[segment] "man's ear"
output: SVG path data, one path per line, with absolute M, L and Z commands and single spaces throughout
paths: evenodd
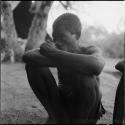
M 72 35 L 72 37 L 77 40 L 78 40 L 77 36 L 74 32 Z
M 76 40 L 80 39 L 79 38 L 79 36 L 75 33 L 73 34 Z

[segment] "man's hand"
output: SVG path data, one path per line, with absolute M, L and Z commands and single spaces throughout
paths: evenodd
M 55 44 L 51 42 L 45 42 L 47 43 L 43 43 L 40 47 L 40 53 L 44 55 L 45 53 L 52 52 L 56 50 Z

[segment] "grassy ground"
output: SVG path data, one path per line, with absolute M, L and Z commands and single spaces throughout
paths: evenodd
M 16 64 L 2 64 L 1 67 L 1 109 L 2 113 L 1 118 L 1 123 L 4 124 L 40 124 L 45 123 L 48 117 L 47 113 L 44 108 L 37 99 L 30 88 L 27 80 L 26 75 L 24 68 L 24 64 L 18 63 Z M 117 59 L 106 59 L 106 65 L 104 69 L 102 74 L 100 75 L 101 79 L 101 87 L 103 95 L 102 102 L 104 106 L 107 111 L 105 115 L 98 121 L 98 123 L 111 124 L 112 122 L 112 116 L 114 105 L 114 103 L 116 88 L 118 84 L 120 77 L 120 75 L 114 67 L 115 65 L 118 61 Z M 56 74 L 56 70 L 52 69 L 52 73 Z

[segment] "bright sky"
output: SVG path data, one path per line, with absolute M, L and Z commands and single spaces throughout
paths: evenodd
M 49 14 L 48 24 L 48 28 L 49 30 L 52 25 L 53 21 L 60 15 L 63 13 L 68 12 L 72 12 L 78 15 L 81 20 L 82 24 L 83 24 L 83 28 L 87 26 L 88 25 L 101 26 L 107 29 L 108 32 L 116 32 L 118 33 L 122 31 L 125 31 L 125 1 L 81 1 L 77 1 L 73 4 L 73 8 L 75 8 L 75 10 L 68 11 L 64 10 L 62 6 L 57 2 L 54 2 L 54 3 L 51 10 Z

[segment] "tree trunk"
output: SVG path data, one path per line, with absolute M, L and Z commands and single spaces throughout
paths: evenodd
M 2 24 L 3 31 L 5 34 L 5 39 L 4 37 L 6 44 L 5 51 L 6 55 L 5 53 L 5 58 L 9 59 L 8 60 L 8 61 L 15 62 L 16 57 L 20 58 L 22 54 L 23 53 L 21 48 L 19 44 L 17 42 L 17 34 L 15 28 L 15 26 L 13 18 L 13 14 L 10 3 L 9 3 L 6 1 L 2 1 L 2 13 L 3 17 Z
M 48 15 L 50 9 L 52 5 L 53 1 L 36 1 L 31 7 L 30 11 L 33 13 L 35 13 L 35 15 L 33 19 L 31 27 L 29 32 L 27 44 L 25 50 L 26 51 L 36 48 L 40 47 L 41 44 L 45 41 L 46 35 L 46 30 Z

